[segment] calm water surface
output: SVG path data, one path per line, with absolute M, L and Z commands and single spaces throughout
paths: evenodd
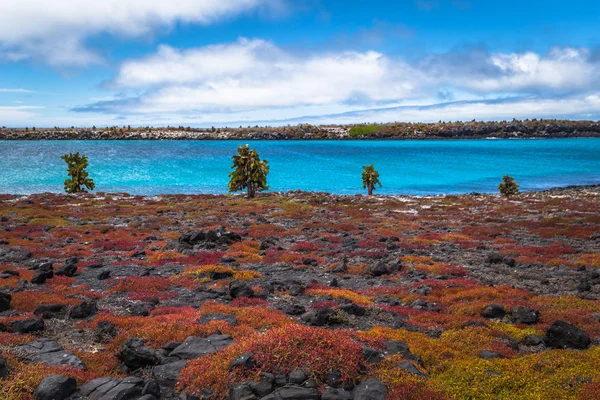
M 523 190 L 600 183 L 600 139 L 539 139 L 533 140 L 405 141 L 254 141 L 250 143 L 271 166 L 268 182 L 272 191 L 301 190 L 351 194 L 364 192 L 361 186 L 361 166 L 374 163 L 384 186 L 375 193 L 388 194 L 433 194 L 477 192 L 496 192 L 501 177 L 507 173 L 515 178 Z M 153 195 L 164 193 L 225 193 L 232 156 L 241 142 L 228 141 L 0 141 L 0 193 L 26 194 L 44 192 L 63 192 L 62 183 L 66 176 L 66 164 L 59 158 L 63 153 L 79 151 L 87 155 L 90 161 L 89 171 L 98 191 Z

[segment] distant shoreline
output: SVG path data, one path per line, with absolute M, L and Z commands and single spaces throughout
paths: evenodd
M 246 140 L 250 141 L 255 140 L 435 140 L 514 139 L 596 138 L 600 137 L 600 123 L 595 121 L 541 120 L 516 121 L 476 122 L 401 123 L 341 125 L 312 125 L 306 124 L 294 126 L 270 127 L 233 127 L 203 129 L 187 127 L 143 127 L 117 126 L 105 128 L 38 128 L 0 129 L 0 140 Z

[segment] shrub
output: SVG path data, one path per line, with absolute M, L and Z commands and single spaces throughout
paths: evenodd
M 517 194 L 519 190 L 519 185 L 515 182 L 514 178 L 510 177 L 509 175 L 505 175 L 502 179 L 504 183 L 500 183 L 498 187 L 499 192 L 506 197 L 509 198 L 509 197 Z
M 364 136 L 373 135 L 377 133 L 382 128 L 378 125 L 371 124 L 373 125 L 356 125 L 352 127 L 349 131 L 349 135 L 352 137 Z
M 229 174 L 230 180 L 228 185 L 230 193 L 246 189 L 248 198 L 254 198 L 257 191 L 267 190 L 269 187 L 266 183 L 266 178 L 269 172 L 269 167 L 266 160 L 261 161 L 258 153 L 254 149 L 250 150 L 248 145 L 238 147 L 238 154 L 233 156 L 233 163 L 232 167 L 233 171 Z
M 383 186 L 379 180 L 379 172 L 374 169 L 374 165 L 372 164 L 367 166 L 363 166 L 362 181 L 363 188 L 367 188 L 369 197 L 374 191 L 376 185 Z
M 184 389 L 190 393 L 199 393 L 204 387 L 214 390 L 214 398 L 220 400 L 226 398 L 229 385 L 233 383 L 240 383 L 256 377 L 261 372 L 278 372 L 287 373 L 297 368 L 305 369 L 317 383 L 323 383 L 326 375 L 334 369 L 338 369 L 344 381 L 356 381 L 361 371 L 362 354 L 361 345 L 345 332 L 308 327 L 303 325 L 291 325 L 284 327 L 272 329 L 263 334 L 259 334 L 212 355 L 190 361 L 180 374 L 179 389 Z M 245 352 L 253 352 L 256 365 L 253 369 L 229 368 L 232 361 Z
M 93 190 L 95 186 L 94 181 L 88 177 L 88 172 L 85 170 L 88 166 L 88 158 L 84 155 L 80 155 L 77 151 L 75 154 L 71 153 L 60 156 L 67 164 L 67 171 L 70 178 L 64 181 L 64 189 L 66 193 L 72 193 L 87 192 L 86 188 L 90 190 Z

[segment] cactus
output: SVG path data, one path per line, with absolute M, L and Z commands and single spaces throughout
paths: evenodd
M 254 198 L 257 191 L 267 190 L 269 187 L 266 183 L 266 178 L 269 172 L 269 167 L 266 160 L 261 161 L 258 153 L 253 149 L 249 149 L 249 145 L 241 146 L 238 147 L 238 154 L 233 156 L 233 164 L 231 168 L 233 171 L 229 173 L 230 180 L 228 186 L 230 192 L 234 192 L 247 189 L 247 195 L 249 199 Z
M 513 195 L 516 195 L 519 191 L 519 185 L 515 182 L 514 178 L 510 177 L 509 175 L 505 175 L 502 179 L 503 181 L 504 182 L 499 184 L 498 189 L 500 193 L 508 198 Z
M 381 182 L 379 180 L 379 172 L 374 169 L 374 165 L 372 164 L 367 166 L 363 166 L 362 180 L 363 188 L 368 188 L 368 195 L 371 196 L 376 185 L 382 186 Z
M 87 192 L 86 188 L 90 190 L 93 190 L 95 186 L 94 181 L 90 178 L 88 178 L 88 172 L 85 170 L 88 166 L 88 159 L 85 155 L 81 155 L 77 152 L 76 154 L 71 153 L 60 156 L 68 165 L 67 171 L 70 178 L 64 181 L 64 189 L 66 193 L 72 193 Z

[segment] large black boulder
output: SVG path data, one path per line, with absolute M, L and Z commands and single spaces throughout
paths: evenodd
M 67 366 L 82 369 L 86 369 L 85 364 L 76 356 L 71 352 L 63 349 L 56 341 L 45 338 L 41 338 L 30 343 L 18 346 L 16 348 L 24 357 L 27 363 L 43 363 L 50 366 Z
M 160 365 L 155 366 L 153 370 L 153 375 L 155 379 L 156 379 L 160 386 L 165 387 L 172 389 L 174 388 L 179 378 L 179 374 L 186 364 L 186 360 L 180 360 L 171 363 Z
M 146 382 L 140 378 L 132 376 L 122 379 L 108 377 L 95 379 L 84 384 L 74 393 L 70 400 L 132 400 L 134 399 L 139 400 L 144 393 L 143 392 Z
M 145 345 L 143 339 L 139 338 L 130 338 L 121 346 L 120 351 L 116 356 L 131 370 L 135 370 L 149 366 L 154 366 L 160 363 L 163 357 L 159 351 Z
M 591 342 L 589 335 L 587 333 L 573 325 L 560 320 L 553 323 L 547 330 L 544 338 L 544 342 L 549 348 L 566 349 L 575 349 L 582 350 L 588 348 Z
M 37 387 L 34 392 L 34 396 L 36 400 L 65 400 L 76 390 L 77 386 L 76 380 L 73 378 L 55 374 L 45 377 Z

